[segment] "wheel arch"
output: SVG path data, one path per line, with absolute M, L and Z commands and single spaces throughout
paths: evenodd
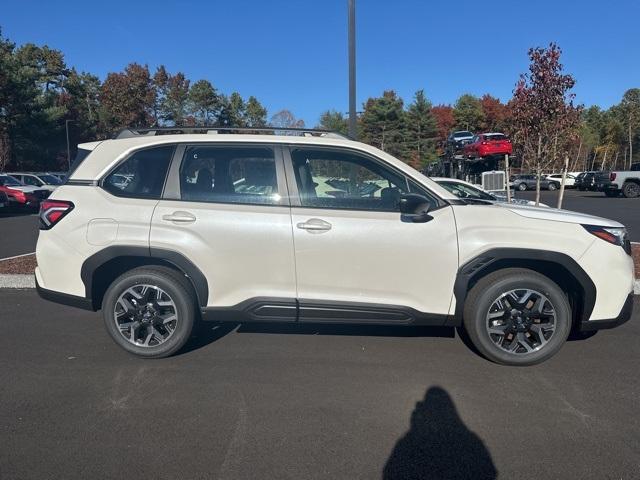
M 561 287 L 568 295 L 572 307 L 573 321 L 573 327 L 589 319 L 594 308 L 596 295 L 596 288 L 593 282 L 575 260 L 563 253 L 531 249 L 502 248 L 487 251 L 470 260 L 459 268 L 454 286 L 454 293 L 456 300 L 456 307 L 453 318 L 458 325 L 462 320 L 462 313 L 468 292 L 480 279 L 493 272 L 506 268 L 526 268 L 537 272 L 548 277 Z
M 191 261 L 181 254 L 171 250 L 138 246 L 111 246 L 99 251 L 85 260 L 81 268 L 81 278 L 85 287 L 85 297 L 90 299 L 94 310 L 100 310 L 103 297 L 108 287 L 115 278 L 129 270 L 142 266 L 155 265 L 165 266 L 181 273 L 187 277 L 195 293 L 200 307 L 206 307 L 208 300 L 208 283 L 205 276 Z

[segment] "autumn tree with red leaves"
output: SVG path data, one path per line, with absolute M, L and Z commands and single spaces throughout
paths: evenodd
M 511 108 L 513 119 L 513 137 L 523 161 L 537 175 L 536 190 L 536 205 L 540 198 L 540 176 L 547 168 L 558 168 L 567 158 L 579 125 L 581 108 L 574 105 L 575 94 L 570 92 L 576 82 L 572 75 L 563 73 L 563 66 L 560 62 L 561 50 L 555 43 L 551 43 L 548 48 L 531 48 L 528 53 L 530 60 L 529 72 L 521 75 L 515 87 Z

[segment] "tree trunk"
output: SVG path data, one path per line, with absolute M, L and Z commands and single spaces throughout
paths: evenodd
M 581 152 L 582 144 L 582 138 L 580 139 L 579 148 L 576 157 L 575 162 L 573 163 L 571 171 L 576 171 L 577 165 L 578 165 L 579 157 Z
M 631 122 L 630 120 L 628 129 L 629 149 L 629 171 L 631 168 L 633 156 L 633 140 Z
M 569 164 L 569 158 L 567 154 L 565 157 L 565 162 L 562 174 L 561 185 L 557 204 L 557 208 L 560 209 L 562 208 L 562 205 L 565 188 L 566 177 L 567 171 Z
M 540 180 L 542 161 L 541 157 L 542 153 L 542 136 L 540 133 L 538 137 L 538 142 L 536 158 L 536 192 L 535 205 L 539 207 L 540 199 Z
M 603 171 L 604 171 L 604 165 L 605 167 L 608 151 L 608 145 L 605 149 L 604 158 L 603 156 L 603 161 L 602 161 L 600 170 Z
M 613 167 L 612 170 L 618 169 L 617 168 L 617 163 L 619 155 L 619 149 L 617 149 L 616 152 L 615 158 L 613 163 Z

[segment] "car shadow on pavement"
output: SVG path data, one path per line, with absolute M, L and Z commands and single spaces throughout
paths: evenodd
M 273 334 L 360 336 L 396 337 L 424 337 L 455 338 L 455 329 L 451 327 L 413 326 L 365 325 L 342 324 L 338 325 L 322 324 L 262 322 L 246 323 L 232 322 L 198 321 L 190 339 L 180 352 L 182 354 L 204 347 L 220 339 L 235 330 L 239 333 L 252 333 Z
M 415 326 L 406 326 L 355 324 L 319 324 L 294 322 L 290 323 L 256 323 L 242 323 L 238 329 L 238 333 L 252 333 L 310 335 L 360 336 L 405 337 L 428 337 L 455 338 L 455 331 L 453 327 Z
M 433 386 L 428 389 L 423 400 L 417 403 L 411 416 L 410 429 L 396 444 L 383 470 L 383 480 L 428 479 L 471 479 L 480 480 L 497 478 L 497 470 L 488 450 L 481 439 L 464 425 L 449 394 L 441 387 Z

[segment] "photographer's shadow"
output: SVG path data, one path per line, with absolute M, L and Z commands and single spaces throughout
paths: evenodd
M 439 387 L 432 387 L 427 390 L 424 400 L 418 402 L 412 414 L 410 430 L 396 444 L 384 468 L 383 475 L 384 480 L 409 479 L 497 479 L 497 472 L 489 452 L 480 438 L 466 427 L 458 415 L 456 408 L 447 392 Z

